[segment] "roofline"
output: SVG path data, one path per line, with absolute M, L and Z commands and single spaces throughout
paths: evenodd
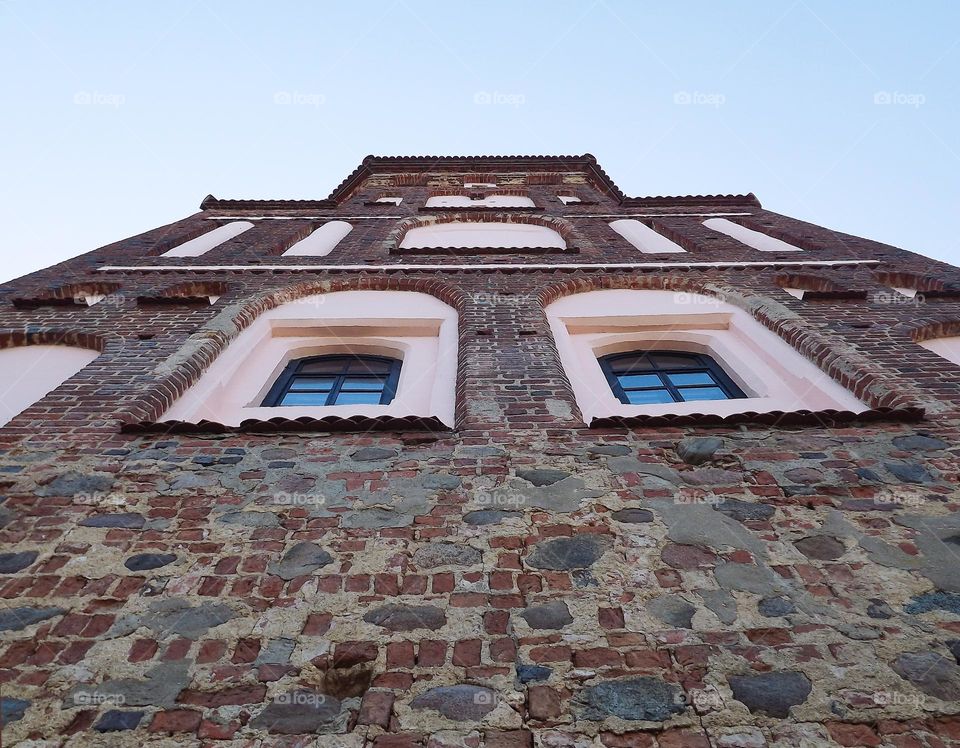
M 222 199 L 209 195 L 201 202 L 200 209 L 334 209 L 371 174 L 394 170 L 398 167 L 415 171 L 448 170 L 462 171 L 466 169 L 482 172 L 493 169 L 518 169 L 551 167 L 556 171 L 585 170 L 596 187 L 616 200 L 623 207 L 639 207 L 673 205 L 705 205 L 762 207 L 755 194 L 628 197 L 602 168 L 591 153 L 578 155 L 449 156 L 381 156 L 369 155 L 323 200 L 286 200 L 260 199 L 244 200 Z

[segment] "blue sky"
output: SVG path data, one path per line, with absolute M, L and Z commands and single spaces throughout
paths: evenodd
M 0 0 L 0 100 L 4 136 L 0 142 L 3 281 L 190 214 L 206 194 L 240 198 L 322 198 L 366 155 L 591 153 L 630 196 L 753 192 L 772 210 L 960 264 L 960 242 L 952 231 L 960 205 L 960 138 L 958 98 L 960 59 L 960 3 L 724 2 L 485 2 L 261 3 L 174 0 L 161 3 Z

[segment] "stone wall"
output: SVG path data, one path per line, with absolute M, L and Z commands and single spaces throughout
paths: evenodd
M 881 259 L 883 268 L 841 267 L 814 273 L 847 296 L 797 299 L 782 291 L 779 268 L 650 273 L 608 271 L 339 273 L 254 272 L 110 273 L 121 289 L 94 307 L 19 303 L 65 283 L 102 279 L 98 264 L 160 264 L 142 253 L 172 232 L 191 232 L 200 215 L 24 278 L 0 289 L 0 341 L 82 341 L 104 351 L 93 364 L 0 430 L 0 615 L 4 745 L 237 745 L 420 748 L 865 746 L 906 748 L 960 745 L 960 518 L 957 489 L 960 370 L 913 342 L 960 319 L 949 285 L 960 279 L 954 268 L 751 208 L 752 219 L 805 235 L 811 259 Z M 144 434 L 121 432 L 122 422 L 153 419 L 260 310 L 300 294 L 347 287 L 404 288 L 437 294 L 460 311 L 459 423 L 454 431 L 327 433 L 279 430 Z M 672 288 L 719 295 L 743 307 L 872 404 L 924 407 L 924 420 L 789 424 L 588 429 L 581 423 L 543 314 L 543 304 L 564 294 L 600 287 Z M 263 261 L 275 262 L 297 220 L 256 227 L 205 258 L 176 258 L 176 264 Z M 645 261 L 602 221 L 569 218 L 579 236 L 580 259 L 551 256 L 551 262 Z M 391 221 L 370 219 L 323 262 L 388 264 Z M 696 219 L 663 218 L 692 247 L 689 260 L 759 259 L 756 253 L 699 232 Z M 225 282 L 217 304 L 150 303 L 145 298 L 177 283 Z M 927 277 L 932 294 L 909 303 L 887 293 L 878 271 Z M 357 212 L 381 187 L 370 186 L 330 215 Z M 405 187 L 402 211 L 412 212 L 430 186 Z M 556 212 L 616 210 L 616 204 L 598 192 L 598 203 Z

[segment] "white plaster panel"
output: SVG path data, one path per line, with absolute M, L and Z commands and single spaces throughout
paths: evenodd
M 97 351 L 83 348 L 55 345 L 30 345 L 0 349 L 0 426 L 4 425 L 14 417 L 52 391 L 99 356 Z
M 623 219 L 610 222 L 610 227 L 643 253 L 679 253 L 686 252 L 683 248 L 640 221 L 635 219 Z
M 393 291 L 345 291 L 304 297 L 263 313 L 230 344 L 195 384 L 162 415 L 161 419 L 194 422 L 206 419 L 235 426 L 248 419 L 342 416 L 435 416 L 451 427 L 454 421 L 457 356 L 457 311 L 432 296 L 415 292 Z M 307 356 L 340 353 L 385 355 L 402 360 L 397 392 L 392 402 L 386 405 L 300 406 L 260 407 L 261 403 L 278 375 L 290 360 Z
M 352 230 L 352 225 L 344 221 L 336 220 L 327 222 L 315 230 L 308 236 L 293 245 L 284 252 L 282 256 L 312 256 L 316 257 L 329 255 L 333 250 Z
M 535 247 L 554 247 L 565 248 L 566 244 L 562 236 L 554 230 L 544 226 L 521 223 L 501 223 L 486 221 L 476 222 L 454 222 L 440 223 L 417 227 L 407 232 L 400 245 L 401 248 L 471 247 L 493 247 L 512 248 Z
M 586 424 L 599 417 L 707 413 L 730 416 L 735 413 L 832 409 L 861 412 L 868 407 L 778 336 L 761 325 L 747 312 L 711 296 L 658 290 L 601 290 L 564 297 L 545 308 L 564 367 Z M 637 405 L 622 404 L 613 394 L 598 362 L 599 356 L 639 349 L 679 350 L 710 355 L 741 388 L 748 397 L 733 400 Z
M 724 218 L 711 218 L 703 221 L 703 225 L 728 236 L 756 250 L 766 252 L 786 252 L 803 251 L 801 248 L 788 243 L 758 231 L 753 230 Z
M 234 221 L 214 229 L 175 247 L 160 256 L 181 257 L 192 257 L 202 255 L 214 248 L 252 228 L 254 224 L 248 221 Z

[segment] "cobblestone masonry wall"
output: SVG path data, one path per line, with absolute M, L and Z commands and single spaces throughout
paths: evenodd
M 147 253 L 196 231 L 204 213 L 16 281 L 0 289 L 0 340 L 4 345 L 62 340 L 103 349 L 96 361 L 0 431 L 0 615 L 4 745 L 427 747 L 433 748 L 870 746 L 925 748 L 960 745 L 960 518 L 957 488 L 960 370 L 913 342 L 960 321 L 955 268 L 746 206 L 751 225 L 777 229 L 807 249 L 779 259 L 879 259 L 883 266 L 790 271 L 848 293 L 847 297 L 798 300 L 781 290 L 781 269 L 656 272 L 406 272 L 401 275 L 293 272 L 95 272 L 99 265 L 269 263 L 310 220 L 267 221 L 201 258 L 158 258 Z M 120 421 L 154 418 L 242 326 L 277 299 L 346 287 L 396 287 L 432 292 L 460 308 L 459 425 L 454 432 L 121 434 Z M 581 423 L 542 311 L 542 302 L 566 293 L 608 286 L 668 288 L 717 294 L 746 308 L 829 371 L 881 404 L 910 403 L 927 409 L 924 421 L 790 427 L 587 429 Z M 598 219 L 572 217 L 587 212 L 630 213 L 574 175 L 563 178 L 600 205 L 548 209 L 572 223 L 578 257 L 550 255 L 550 262 L 647 261 Z M 379 176 L 329 215 L 371 212 L 412 218 L 432 188 Z M 680 261 L 774 260 L 699 226 L 699 218 L 670 217 L 662 222 L 691 252 Z M 364 220 L 324 264 L 412 262 L 388 253 L 393 220 Z M 10 303 L 43 296 L 63 283 L 118 282 L 120 289 L 95 307 Z M 202 281 L 228 284 L 214 306 L 137 303 L 136 297 Z M 900 301 L 882 283 L 919 275 L 930 292 L 921 302 Z M 389 188 L 405 198 L 400 208 L 363 206 Z M 540 206 L 561 187 L 534 184 L 529 190 Z M 544 261 L 518 252 L 512 261 Z M 419 261 L 455 262 L 442 254 Z

